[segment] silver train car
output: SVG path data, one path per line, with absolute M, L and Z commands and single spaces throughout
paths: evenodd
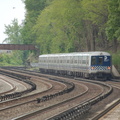
M 94 79 L 110 79 L 111 77 L 111 68 L 112 70 L 111 63 L 111 55 L 109 53 L 105 52 L 78 52 L 74 53 L 68 53 L 56 54 L 52 54 L 40 55 L 39 58 L 39 68 L 41 72 L 48 73 L 53 73 L 65 75 L 77 76 L 85 78 Z

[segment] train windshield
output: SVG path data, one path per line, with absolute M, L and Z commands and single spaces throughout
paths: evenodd
M 111 59 L 110 61 L 110 56 L 92 56 L 91 59 L 91 65 L 95 66 L 93 65 L 101 66 L 101 65 L 105 66 L 109 66 L 111 62 L 110 63 Z
M 91 65 L 96 65 L 97 63 L 97 57 L 93 56 L 92 55 L 91 61 Z
M 98 65 L 103 65 L 103 57 L 98 57 Z

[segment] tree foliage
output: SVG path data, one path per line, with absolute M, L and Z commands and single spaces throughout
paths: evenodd
M 18 24 L 18 20 L 16 19 L 12 20 L 12 23 L 9 25 L 5 25 L 5 32 L 4 32 L 7 36 L 7 38 L 2 42 L 5 42 L 11 44 L 22 44 L 23 42 L 22 35 L 21 34 L 22 26 Z
M 24 64 L 23 63 L 22 59 L 21 58 L 21 54 L 23 53 L 16 51 L 15 51 L 11 53 L 4 53 L 0 54 L 0 66 L 16 66 Z
M 44 9 L 46 0 L 24 0 L 26 10 L 26 14 L 24 24 L 24 28 L 22 32 L 23 39 L 25 44 L 27 43 L 27 44 L 31 43 L 35 43 L 36 38 L 37 37 L 33 34 L 32 29 L 36 22 L 38 16 L 43 9 Z
M 42 53 L 49 53 L 62 52 L 83 51 L 87 51 L 96 50 L 95 46 L 102 47 L 107 47 L 107 41 L 108 43 L 105 33 L 105 27 L 107 20 L 108 13 L 107 9 L 107 5 L 108 1 L 104 0 L 99 0 L 93 1 L 85 0 L 81 1 L 77 0 L 76 1 L 68 0 L 53 0 L 53 1 L 49 6 L 44 9 L 38 17 L 36 24 L 33 30 L 36 35 L 36 40 L 39 45 L 40 43 L 40 46 Z M 101 43 L 99 42 L 102 41 Z
M 107 23 L 107 28 L 106 28 L 108 39 L 112 40 L 115 39 L 120 40 L 120 0 L 112 0 L 110 1 L 109 2 L 109 10 L 108 8 L 109 12 L 109 17 L 108 15 L 109 19 Z
M 60 52 L 69 52 L 77 50 L 75 46 L 74 45 L 76 44 L 76 40 L 80 40 L 80 38 L 78 38 L 79 34 L 78 30 L 81 31 L 80 29 L 82 26 L 81 20 L 82 15 L 82 11 L 80 8 L 80 2 L 76 1 L 73 2 L 72 0 L 55 0 L 57 1 L 53 1 L 52 4 L 51 4 L 43 10 L 39 16 L 36 24 L 34 28 L 34 32 L 36 33 L 37 39 L 37 43 L 41 45 L 41 47 L 40 47 L 43 53 Z
M 114 49 L 118 47 L 118 42 L 120 38 L 120 22 L 119 24 L 120 18 L 120 4 L 119 0 L 110 0 L 112 1 L 106 0 L 60 0 L 22 0 L 25 4 L 26 11 L 25 20 L 23 24 L 22 33 L 22 35 L 23 43 L 28 44 L 28 43 L 32 44 L 36 44 L 40 49 L 41 54 L 46 53 L 71 52 L 82 51 L 108 50 L 109 50 L 113 48 Z
M 84 11 L 85 12 L 84 17 L 85 20 L 89 20 L 93 22 L 91 23 L 98 25 L 99 27 L 104 25 L 106 23 L 108 16 L 108 1 L 110 0 L 83 0 L 82 3 L 82 7 Z
M 14 19 L 10 25 L 5 25 L 5 32 L 4 32 L 7 36 L 7 37 L 3 42 L 10 44 L 23 44 L 23 40 L 21 32 L 22 32 L 23 26 L 18 24 L 18 20 L 16 19 Z M 9 64 L 16 65 L 23 64 L 24 59 L 27 59 L 23 56 L 24 54 L 24 52 L 22 51 L 12 51 L 12 53 L 10 54 L 4 54 L 0 55 L 2 59 L 1 62 L 4 66 L 4 64 Z

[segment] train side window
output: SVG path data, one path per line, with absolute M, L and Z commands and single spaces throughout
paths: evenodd
M 89 57 L 87 55 L 87 66 L 89 63 Z
M 77 63 L 77 60 L 75 60 L 75 63 Z
M 79 58 L 79 64 L 81 64 L 81 56 L 79 56 L 78 60 Z
M 82 64 L 86 64 L 86 60 L 82 60 Z
M 56 59 L 56 63 L 59 63 L 59 61 L 57 57 Z
M 70 62 L 72 65 L 74 61 L 74 57 L 71 57 Z
M 96 57 L 92 56 L 91 61 L 91 65 L 96 65 L 97 63 Z
M 75 60 L 76 65 L 78 60 L 77 56 L 76 55 L 74 58 Z

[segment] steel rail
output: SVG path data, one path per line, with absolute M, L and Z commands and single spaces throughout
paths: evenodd
M 30 87 L 32 88 L 30 88 L 26 90 L 24 90 L 20 92 L 15 92 L 13 93 L 0 96 L 0 101 L 4 101 L 8 99 L 12 99 L 16 97 L 19 97 L 34 90 L 36 89 L 36 84 L 35 84 L 32 82 L 28 80 L 28 76 L 26 76 L 20 75 L 16 73 L 12 73 L 9 71 L 7 71 L 0 69 L 0 73 L 10 77 L 12 77 L 20 81 L 22 81 L 32 86 Z M 29 78 L 30 80 L 30 77 Z
M 109 107 L 107 107 L 101 112 L 92 118 L 90 119 L 93 120 L 97 120 L 104 116 L 106 114 L 115 107 L 119 104 L 120 104 L 120 98 L 118 99 L 115 101 L 114 100 L 114 104 L 113 102 Z M 111 85 L 115 88 L 120 89 L 120 88 L 114 85 Z M 112 81 L 119 82 L 120 82 L 120 81 L 115 79 Z
M 22 99 L 25 99 L 29 97 L 31 97 L 32 98 L 34 96 L 39 94 L 41 94 L 46 92 L 52 89 L 53 87 L 52 84 L 49 83 L 48 82 L 44 81 L 45 84 L 49 85 L 49 88 L 46 90 L 40 92 L 37 92 L 37 93 L 28 96 L 27 94 L 26 96 L 22 96 L 11 100 L 3 101 L 1 102 L 1 104 L 6 104 L 7 103 L 8 104 L 10 102 L 10 103 L 13 103 L 13 101 L 16 101 L 16 100 L 18 101 L 18 99 L 21 101 Z M 43 81 L 42 81 L 43 82 Z M 14 103 L 15 103 L 15 102 Z
M 108 87 L 109 89 L 106 93 L 99 95 L 96 97 L 86 101 L 81 104 L 80 104 L 77 106 L 70 109 L 66 111 L 64 111 L 61 113 L 57 115 L 53 116 L 52 117 L 47 119 L 48 120 L 64 120 L 68 119 L 73 120 L 77 119 L 84 114 L 88 112 L 86 111 L 89 111 L 92 106 L 93 105 L 97 103 L 106 97 L 110 94 L 111 94 L 112 90 L 113 90 L 111 86 L 107 84 L 96 81 L 86 80 L 87 79 L 83 79 L 81 80 L 83 81 L 89 82 L 102 85 Z M 74 79 L 78 80 L 77 78 Z M 82 79 L 80 79 L 78 79 L 80 80 Z
M 97 120 L 101 118 L 102 117 L 116 106 L 119 104 L 120 104 L 120 99 L 117 99 L 114 103 L 102 111 L 101 113 L 97 115 L 90 119 L 93 120 Z
M 38 101 L 38 103 L 43 102 L 44 102 L 53 98 L 59 95 L 62 95 L 66 93 L 71 92 L 71 91 L 74 87 L 74 84 L 73 83 L 65 82 L 64 81 L 59 79 L 60 80 L 56 80 L 51 78 L 49 79 L 59 82 L 63 84 L 63 83 L 67 85 L 71 85 L 73 87 L 68 87 L 68 88 L 63 90 L 60 92 L 53 94 L 44 96 L 40 98 L 35 99 L 31 101 L 26 102 L 14 105 L 4 108 L 0 109 L 0 111 L 1 111 L 12 108 L 22 105 L 30 103 L 35 102 L 37 103 Z M 72 88 L 72 89 L 71 90 L 71 88 Z
M 16 88 L 17 87 L 13 85 L 15 84 L 10 83 L 9 81 L 2 78 L 0 78 L 1 80 L 6 82 L 10 84 L 12 87 L 13 88 L 9 90 L 4 92 L 0 93 L 0 96 L 5 94 L 8 93 L 9 93 L 15 90 Z
M 74 119 L 79 117 L 81 115 L 85 113 L 87 112 L 85 111 L 88 111 L 91 107 L 93 105 L 105 98 L 110 94 L 111 94 L 113 89 L 112 88 L 110 85 L 104 84 L 100 82 L 88 80 L 85 81 L 89 82 L 90 82 L 98 84 L 98 83 L 104 86 L 106 86 L 110 89 L 105 93 L 103 94 L 96 97 L 97 98 L 92 99 L 81 105 L 81 103 L 77 110 L 76 111 L 76 107 L 69 110 L 65 111 L 62 113 L 56 116 L 52 116 L 54 117 L 47 119 L 50 120 L 56 120 L 60 118 L 61 119 L 62 117 L 62 120 L 66 120 L 67 117 L 68 119 L 68 115 L 70 119 Z M 39 112 L 41 111 L 36 111 L 36 113 L 31 113 L 31 115 L 30 116 Z M 76 115 L 72 113 L 76 113 L 77 111 L 77 115 Z M 29 114 L 25 115 L 28 116 L 29 116 Z M 25 116 L 21 116 L 24 117 L 25 119 Z M 85 110 L 82 109 L 83 107 L 84 109 Z M 82 80 L 84 81 L 86 80 Z M 19 119 L 18 117 L 17 119 Z M 84 111 L 81 111 L 82 110 Z
M 82 96 L 88 92 L 88 89 L 85 85 L 86 90 L 82 93 L 81 94 L 76 96 L 72 98 L 70 98 L 66 100 L 62 101 L 62 104 L 61 102 L 50 106 L 46 108 L 40 109 L 42 110 L 37 110 L 33 112 L 19 116 L 15 118 L 12 119 L 14 120 L 18 120 L 25 119 L 40 113 L 41 112 L 43 112 L 50 109 L 58 106 L 65 103 L 75 99 L 76 98 L 80 97 L 81 96 Z

